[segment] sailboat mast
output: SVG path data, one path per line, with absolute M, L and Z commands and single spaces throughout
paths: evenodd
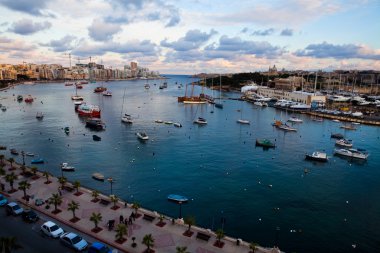
M 314 96 L 316 92 L 317 80 L 317 72 L 316 70 L 315 80 L 314 91 Z

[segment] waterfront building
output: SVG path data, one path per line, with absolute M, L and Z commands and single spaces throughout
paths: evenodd
M 326 101 L 326 96 L 318 93 L 312 93 L 301 91 L 288 91 L 273 89 L 259 86 L 257 90 L 257 94 L 267 97 L 269 97 L 279 99 L 291 100 L 291 101 L 303 103 L 309 105 L 314 102 L 320 104 L 324 104 Z

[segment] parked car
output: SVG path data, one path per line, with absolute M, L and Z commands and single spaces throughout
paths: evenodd
M 8 201 L 7 200 L 1 193 L 0 196 L 0 206 L 2 206 L 6 205 Z
M 46 203 L 45 202 L 45 201 L 41 199 L 40 200 L 39 198 L 35 200 L 35 204 L 36 206 L 40 206 Z
M 22 217 L 25 222 L 35 222 L 39 220 L 39 218 L 37 214 L 31 209 L 26 209 L 28 210 L 24 210 L 23 214 L 22 212 Z
M 57 238 L 61 236 L 64 232 L 62 228 L 61 228 L 53 222 L 51 221 L 46 221 L 41 227 L 41 231 L 46 235 L 50 237 Z
M 23 208 L 18 205 L 18 204 L 14 202 L 11 202 L 6 205 L 6 211 L 7 215 L 19 215 L 23 213 Z
M 89 248 L 87 252 L 90 253 L 112 253 L 112 250 L 108 247 L 102 243 L 98 242 L 94 242 Z
M 82 251 L 87 248 L 88 244 L 83 238 L 74 233 L 70 232 L 67 232 L 62 235 L 61 235 L 60 239 L 63 244 L 76 250 L 77 251 Z

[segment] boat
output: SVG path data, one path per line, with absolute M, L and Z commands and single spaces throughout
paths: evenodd
M 75 167 L 71 166 L 70 167 L 68 163 L 62 163 L 61 165 L 61 169 L 62 171 L 73 172 L 75 171 Z
M 285 124 L 280 121 L 276 120 L 272 125 L 279 129 L 286 131 L 291 131 L 295 132 L 298 130 L 296 129 L 291 127 L 286 124 Z
M 258 146 L 266 148 L 275 148 L 275 144 L 270 141 L 271 140 L 265 139 L 256 139 L 256 146 Z
M 180 195 L 175 194 L 171 194 L 167 196 L 167 199 L 170 201 L 182 204 L 182 203 L 186 203 L 188 202 L 188 198 Z
M 38 119 L 43 119 L 44 116 L 42 112 L 37 112 L 36 117 Z
M 354 117 L 363 117 L 363 113 L 358 111 L 357 112 L 353 112 L 351 115 Z
M 369 155 L 365 150 L 355 149 L 335 149 L 334 151 L 334 155 L 337 155 L 350 158 L 362 159 L 365 160 L 367 159 Z
M 358 129 L 351 125 L 343 125 L 339 127 L 346 130 L 356 130 Z
M 149 139 L 149 136 L 144 132 L 137 132 L 136 134 L 138 138 L 139 139 L 143 141 L 145 141 Z
M 294 117 L 289 118 L 288 121 L 294 123 L 302 123 L 303 121 L 303 120 L 293 116 Z
M 203 117 L 198 117 L 193 123 L 201 125 L 206 125 L 207 123 L 206 119 L 202 118 Z
M 193 95 L 194 87 L 195 83 L 193 81 L 192 86 L 191 96 L 187 96 L 187 92 L 188 84 L 186 86 L 185 92 L 185 96 L 179 97 L 178 96 L 177 100 L 179 103 L 190 104 L 205 104 L 207 101 L 201 96 L 195 96 Z
M 79 84 L 76 84 L 76 89 L 83 89 L 83 86 Z
M 72 82 L 65 82 L 65 86 L 73 86 L 75 84 Z
M 344 137 L 342 134 L 338 133 L 334 133 L 333 135 L 332 133 L 330 137 L 332 138 L 339 139 L 343 139 Z
M 20 102 L 24 101 L 23 100 L 23 96 L 22 95 L 18 95 L 17 97 L 17 101 Z
M 79 106 L 83 104 L 83 101 L 76 101 L 74 102 L 74 106 L 76 113 L 78 110 Z
M 94 90 L 95 93 L 99 93 L 103 92 L 107 90 L 107 88 L 102 86 L 98 86 L 100 87 L 96 87 Z
M 82 116 L 84 116 L 100 118 L 101 114 L 101 111 L 99 107 L 98 106 L 82 103 L 84 104 L 79 105 L 78 110 L 77 110 L 79 115 Z
M 161 120 L 155 120 L 155 123 L 163 123 L 163 121 Z
M 260 107 L 267 106 L 268 106 L 268 104 L 264 102 L 259 101 L 255 101 L 253 104 L 257 106 L 262 106 Z
M 219 93 L 220 97 L 219 95 L 219 102 L 217 103 L 215 103 L 215 107 L 218 108 L 223 109 L 223 106 L 221 96 L 222 92 L 221 87 L 221 74 L 220 76 L 220 83 L 219 87 L 220 85 Z
M 64 132 L 68 135 L 70 132 L 70 128 L 69 127 L 65 127 L 64 130 Z
M 145 89 L 150 89 L 150 86 L 147 82 L 144 86 Z
M 44 159 L 40 158 L 35 159 L 31 160 L 31 164 L 43 164 L 44 163 Z
M 6 106 L 1 106 L 1 110 L 5 112 L 7 110 Z
M 27 95 L 29 96 L 23 100 L 27 103 L 32 103 L 34 100 L 32 96 L 31 95 Z
M 26 152 L 25 155 L 31 157 L 35 156 L 34 155 L 34 154 L 30 152 Z
M 103 130 L 105 129 L 105 125 L 100 119 L 96 118 L 91 118 L 86 120 L 86 127 L 87 127 L 94 130 L 99 130 L 97 131 Z
M 164 124 L 167 124 L 170 125 L 174 123 L 171 121 L 164 121 Z
M 316 151 L 311 154 L 307 154 L 305 155 L 305 159 L 308 160 L 323 162 L 327 162 L 328 160 L 327 154 L 323 152 Z
M 83 101 L 84 99 L 84 97 L 79 95 L 75 95 L 71 96 L 71 99 L 75 101 Z
M 338 123 L 341 121 L 337 119 L 335 119 L 331 121 Z
M 8 148 L 5 146 L 0 146 L 0 150 L 6 150 Z
M 181 128 L 182 126 L 182 124 L 178 123 L 176 123 L 172 124 L 176 127 Z
M 109 91 L 105 91 L 101 94 L 104 96 L 112 96 L 112 93 Z
M 132 124 L 133 122 L 132 117 L 131 119 L 131 115 L 127 114 L 126 113 L 123 117 L 122 115 L 121 121 L 125 123 Z
M 237 123 L 244 124 L 250 124 L 250 121 L 249 120 L 239 119 L 238 118 Z
M 93 173 L 92 176 L 92 178 L 98 181 L 99 181 L 103 182 L 105 179 L 104 175 L 103 175 L 100 173 Z
M 10 148 L 10 153 L 13 155 L 18 155 L 19 153 L 16 149 L 12 148 L 11 150 Z
M 337 146 L 343 147 L 350 148 L 354 145 L 353 144 L 351 140 L 341 139 L 340 139 L 336 141 L 335 144 Z
M 323 118 L 317 117 L 312 117 L 311 119 L 314 121 L 318 122 L 322 122 L 325 120 Z
M 101 137 L 96 135 L 94 135 L 92 136 L 94 141 L 101 141 Z
M 311 109 L 311 105 L 309 105 L 302 103 L 297 103 L 289 106 L 291 107 L 289 108 L 296 110 L 307 110 Z
M 335 102 L 348 102 L 351 98 L 352 97 L 348 97 L 337 95 L 335 95 L 329 98 L 329 99 Z

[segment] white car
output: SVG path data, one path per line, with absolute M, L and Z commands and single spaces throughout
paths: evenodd
M 61 228 L 53 222 L 49 221 L 46 221 L 41 227 L 41 231 L 45 234 L 50 237 L 57 238 L 61 236 L 64 232 L 62 228 Z
M 67 232 L 60 236 L 60 238 L 61 242 L 67 246 L 72 248 L 76 250 L 77 251 L 82 251 L 87 248 L 88 244 L 83 238 L 74 233 L 70 232 Z

